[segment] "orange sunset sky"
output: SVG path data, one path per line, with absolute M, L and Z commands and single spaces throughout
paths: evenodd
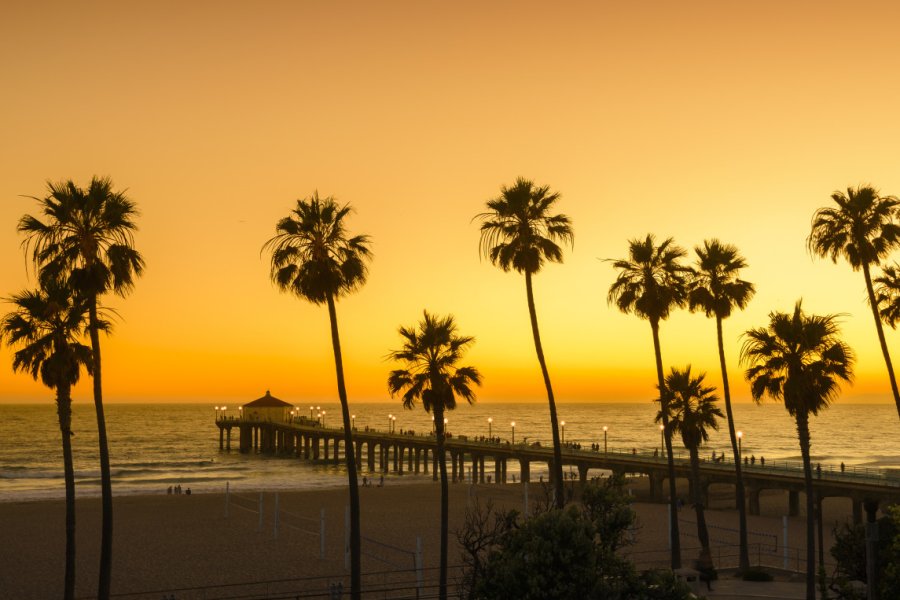
M 737 360 L 741 331 L 765 324 L 770 310 L 789 310 L 800 296 L 809 312 L 842 313 L 845 338 L 858 354 L 857 379 L 841 401 L 889 401 L 889 387 L 860 273 L 808 255 L 805 245 L 812 215 L 834 190 L 869 182 L 886 194 L 900 194 L 900 5 L 894 2 L 317 2 L 15 2 L 5 4 L 0 25 L 0 293 L 6 296 L 32 285 L 15 226 L 51 180 L 110 176 L 142 210 L 136 242 L 148 265 L 132 296 L 107 302 L 119 313 L 114 333 L 103 345 L 105 394 L 108 401 L 246 401 L 268 390 L 288 401 L 337 398 L 326 310 L 276 291 L 260 248 L 297 200 L 316 191 L 355 206 L 349 229 L 372 236 L 374 257 L 367 286 L 337 304 L 351 401 L 386 400 L 387 352 L 399 346 L 398 325 L 414 325 L 423 310 L 456 315 L 461 331 L 478 339 L 466 360 L 485 375 L 480 401 L 545 399 L 529 328 L 523 276 L 503 273 L 479 257 L 476 213 L 519 175 L 562 193 L 559 209 L 573 219 L 576 241 L 562 265 L 550 265 L 535 278 L 537 309 L 554 388 L 561 401 L 646 401 L 655 395 L 650 326 L 607 306 L 606 293 L 616 274 L 603 259 L 625 257 L 628 239 L 652 232 L 689 248 L 712 236 L 737 245 L 750 263 L 745 275 L 759 290 L 747 310 L 724 323 L 736 400 L 750 400 Z M 681 310 L 662 326 L 665 367 L 692 364 L 719 384 L 714 321 Z M 10 369 L 11 353 L 0 349 L 0 401 L 50 401 L 53 392 Z M 900 358 L 900 336 L 888 328 L 888 347 Z M 89 401 L 90 385 L 81 383 L 75 400 Z

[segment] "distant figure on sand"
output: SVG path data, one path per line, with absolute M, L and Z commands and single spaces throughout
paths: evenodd
M 170 485 L 167 490 L 167 494 L 171 495 L 173 493 L 173 489 L 171 485 Z
M 379 481 L 378 487 L 383 487 L 384 485 L 384 479 L 383 475 L 381 475 Z
M 367 476 L 364 476 L 363 479 L 363 487 L 368 487 L 368 485 L 369 485 Z

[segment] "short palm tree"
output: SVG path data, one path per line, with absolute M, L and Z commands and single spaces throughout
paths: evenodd
M 768 327 L 747 330 L 741 352 L 741 361 L 748 365 L 746 377 L 750 384 L 752 397 L 759 403 L 766 396 L 784 403 L 789 415 L 795 419 L 803 465 L 806 493 L 807 531 L 807 586 L 806 595 L 809 600 L 815 599 L 814 498 L 810 452 L 811 445 L 809 419 L 825 409 L 837 395 L 841 381 L 849 382 L 852 377 L 853 355 L 849 347 L 841 341 L 835 315 L 806 315 L 798 301 L 792 314 L 777 312 L 770 313 Z
M 873 186 L 860 186 L 856 188 L 848 188 L 846 194 L 837 190 L 830 196 L 837 206 L 821 208 L 814 213 L 811 232 L 807 240 L 809 251 L 819 256 L 828 257 L 837 262 L 838 257 L 843 257 L 853 269 L 863 271 L 867 293 L 897 410 L 900 416 L 900 394 L 885 337 L 871 275 L 871 266 L 876 265 L 900 244 L 900 226 L 896 222 L 900 200 L 892 196 L 881 196 Z
M 475 339 L 471 337 L 458 335 L 453 316 L 439 317 L 426 312 L 417 327 L 401 327 L 399 332 L 403 340 L 403 347 L 390 353 L 391 359 L 404 363 L 404 367 L 391 372 L 388 379 L 388 387 L 392 397 L 402 392 L 403 406 L 407 409 L 413 409 L 417 401 L 421 401 L 425 410 L 434 415 L 438 459 L 441 485 L 440 599 L 447 600 L 448 516 L 449 508 L 449 493 L 444 442 L 444 413 L 456 407 L 457 396 L 473 404 L 475 397 L 472 386 L 481 384 L 481 374 L 473 367 L 457 366 L 465 351 Z
M 346 390 L 336 312 L 335 300 L 360 288 L 366 281 L 368 263 L 371 257 L 369 237 L 364 235 L 349 237 L 345 227 L 345 220 L 351 211 L 350 205 L 339 206 L 332 197 L 321 199 L 316 191 L 311 197 L 297 201 L 296 209 L 276 223 L 276 235 L 266 242 L 263 249 L 271 252 L 271 279 L 279 289 L 316 304 L 326 304 L 328 308 L 339 398 L 341 405 L 344 434 L 345 460 L 349 480 L 350 514 L 351 593 L 353 600 L 359 600 L 361 593 L 361 563 L 359 494 L 357 479 L 357 463 L 352 437 L 350 414 Z
M 102 390 L 100 332 L 103 328 L 99 314 L 101 297 L 110 291 L 124 297 L 132 289 L 136 278 L 143 273 L 144 259 L 134 247 L 133 233 L 137 230 L 135 219 L 139 214 L 133 202 L 122 192 L 113 191 L 111 179 L 94 177 L 87 188 L 81 188 L 71 181 L 48 183 L 48 195 L 38 199 L 42 214 L 41 218 L 26 214 L 19 222 L 18 231 L 26 235 L 25 248 L 31 251 L 41 281 L 57 281 L 72 287 L 87 302 L 89 317 L 88 327 L 92 350 L 93 392 L 98 428 L 102 505 L 101 549 L 98 597 L 102 600 L 109 598 L 112 566 L 113 517 L 111 477 Z
M 75 486 L 71 439 L 71 388 L 78 382 L 82 366 L 91 371 L 91 350 L 79 341 L 87 320 L 87 304 L 81 299 L 76 299 L 70 289 L 51 282 L 42 289 L 19 293 L 9 300 L 16 308 L 0 321 L 0 334 L 9 346 L 20 348 L 14 353 L 13 370 L 27 372 L 36 380 L 40 377 L 43 384 L 56 391 L 56 400 L 63 453 L 66 507 L 66 550 L 64 596 L 67 600 L 74 598 L 75 576 Z
M 692 500 L 697 516 L 698 537 L 703 551 L 709 556 L 710 550 L 709 536 L 705 518 L 703 496 L 701 488 L 699 450 L 700 446 L 708 441 L 710 429 L 718 430 L 717 419 L 725 417 L 716 404 L 719 398 L 714 394 L 715 388 L 704 386 L 705 373 L 692 377 L 691 367 L 687 366 L 684 370 L 673 368 L 666 378 L 664 391 L 667 395 L 666 409 L 668 413 L 667 423 L 673 434 L 678 433 L 689 452 L 691 465 L 693 496 Z M 656 418 L 656 422 L 663 422 L 662 408 Z
M 894 329 L 900 319 L 900 263 L 894 263 L 895 264 L 883 268 L 881 276 L 874 279 L 876 301 L 880 311 L 880 315 L 882 320 Z
M 554 460 L 551 467 L 556 505 L 561 509 L 565 502 L 563 478 L 560 434 L 555 399 L 539 333 L 532 283 L 532 276 L 539 272 L 547 261 L 562 263 L 562 243 L 572 244 L 573 232 L 570 220 L 566 215 L 551 212 L 560 197 L 559 193 L 550 191 L 549 186 L 536 186 L 529 180 L 518 178 L 512 187 L 501 187 L 501 195 L 487 202 L 488 211 L 479 215 L 481 236 L 480 245 L 482 254 L 504 271 L 514 270 L 525 275 L 527 300 L 534 342 L 548 398 L 554 454 Z
M 668 424 L 667 400 L 659 335 L 660 322 L 668 317 L 673 309 L 684 306 L 687 302 L 690 277 L 690 269 L 679 262 L 686 254 L 684 250 L 676 245 L 672 238 L 667 238 L 657 246 L 653 234 L 648 234 L 645 239 L 634 239 L 629 241 L 629 258 L 614 261 L 612 266 L 620 272 L 608 292 L 608 302 L 615 305 L 624 313 L 632 313 L 650 322 L 653 339 L 657 377 L 657 386 L 661 393 L 663 428 L 668 463 L 671 527 L 672 569 L 681 568 L 680 536 L 678 522 L 676 482 L 671 430 Z
M 691 311 L 703 311 L 707 317 L 715 317 L 716 321 L 718 353 L 722 378 L 722 387 L 736 474 L 736 502 L 739 514 L 739 564 L 742 571 L 750 567 L 749 558 L 745 492 L 731 401 L 724 347 L 722 321 L 731 315 L 733 309 L 744 309 L 755 292 L 753 284 L 739 278 L 739 271 L 748 265 L 736 247 L 714 239 L 705 241 L 702 247 L 694 247 L 697 258 L 689 294 L 689 307 Z

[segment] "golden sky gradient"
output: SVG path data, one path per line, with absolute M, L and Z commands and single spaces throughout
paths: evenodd
M 603 259 L 625 257 L 628 239 L 654 233 L 691 248 L 711 236 L 739 246 L 750 265 L 745 274 L 759 289 L 749 308 L 724 324 L 736 400 L 750 399 L 737 362 L 740 332 L 766 323 L 770 310 L 789 310 L 800 296 L 809 311 L 842 313 L 845 338 L 858 354 L 857 382 L 843 394 L 846 401 L 889 401 L 890 391 L 860 273 L 809 256 L 804 246 L 812 216 L 834 190 L 869 182 L 887 194 L 900 194 L 900 36 L 900 5 L 893 2 L 353 2 L 23 2 L 6 5 L 0 27 L 0 279 L 5 297 L 31 285 L 15 225 L 51 180 L 107 175 L 137 203 L 142 213 L 136 243 L 148 266 L 131 297 L 108 301 L 121 316 L 103 348 L 105 393 L 108 401 L 244 401 L 271 392 L 288 401 L 336 398 L 327 311 L 276 291 L 260 248 L 298 199 L 317 190 L 356 207 L 349 228 L 372 236 L 374 256 L 368 285 L 337 305 L 351 402 L 386 399 L 387 351 L 400 345 L 397 326 L 415 324 L 423 310 L 455 314 L 462 332 L 478 338 L 467 359 L 486 376 L 481 401 L 543 399 L 544 392 L 529 330 L 523 276 L 503 273 L 479 258 L 476 216 L 502 186 L 523 175 L 562 193 L 559 209 L 572 218 L 576 238 L 562 265 L 550 265 L 534 279 L 538 314 L 554 388 L 561 401 L 649 400 L 655 380 L 649 325 L 606 306 L 606 292 L 616 273 Z M 665 366 L 693 364 L 718 384 L 714 321 L 681 311 L 661 328 Z M 23 374 L 11 374 L 9 349 L 1 349 L 0 402 L 50 398 L 50 392 Z M 888 329 L 888 345 L 900 360 L 899 334 Z M 76 388 L 76 400 L 88 401 L 90 385 Z

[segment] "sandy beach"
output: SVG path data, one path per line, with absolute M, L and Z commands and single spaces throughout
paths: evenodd
M 178 598 L 217 597 L 191 587 L 232 585 L 243 593 L 259 593 L 242 584 L 291 580 L 261 586 L 266 588 L 326 593 L 331 584 L 347 583 L 343 552 L 346 488 L 279 493 L 279 532 L 275 537 L 274 492 L 263 493 L 263 526 L 259 532 L 258 491 L 233 490 L 227 518 L 223 493 L 115 497 L 115 529 L 112 592 L 130 598 L 161 598 L 164 591 L 180 589 Z M 374 586 L 399 581 L 412 582 L 417 537 L 421 539 L 425 572 L 438 564 L 439 484 L 428 482 L 411 482 L 389 477 L 384 487 L 361 487 L 363 554 L 364 581 Z M 61 596 L 64 558 L 64 504 L 62 500 L 0 503 L 0 598 L 36 599 Z M 667 565 L 667 513 L 665 505 L 646 501 L 646 480 L 638 479 L 628 483 L 635 495 L 639 523 L 630 552 L 640 566 Z M 100 500 L 94 498 L 77 500 L 77 597 L 89 597 L 95 593 L 99 554 Z M 774 492 L 761 498 L 762 515 L 749 517 L 751 552 L 769 564 L 780 564 L 782 553 L 782 517 L 787 509 L 787 495 Z M 476 496 L 483 503 L 490 499 L 498 506 L 524 509 L 522 485 L 451 485 L 451 565 L 459 563 L 460 552 L 452 532 L 462 524 L 467 504 Z M 712 496 L 708 513 L 714 549 L 725 562 L 735 551 L 727 546 L 737 542 L 737 520 L 732 501 L 725 493 Z M 696 545 L 694 512 L 686 508 L 679 513 L 685 561 L 689 561 Z M 850 503 L 835 499 L 825 503 L 826 547 L 830 546 L 831 523 L 849 518 Z M 789 547 L 802 546 L 804 517 L 789 518 Z M 325 559 L 320 559 L 319 532 L 321 510 L 325 513 Z M 528 486 L 531 504 L 542 495 L 538 484 Z

